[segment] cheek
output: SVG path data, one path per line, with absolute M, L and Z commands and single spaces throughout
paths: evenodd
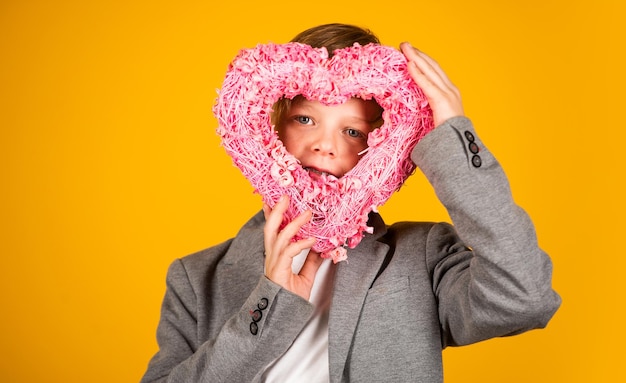
M 367 142 L 365 138 L 365 140 L 361 140 L 349 139 L 347 143 L 346 144 L 346 152 L 348 152 L 352 155 L 357 156 L 355 157 L 359 158 L 361 157 L 357 154 L 368 148 Z
M 352 145 L 347 146 L 342 153 L 345 153 L 344 158 L 345 162 L 350 165 L 350 168 L 354 167 L 359 161 L 361 156 L 358 154 L 367 148 L 367 144 L 359 145 L 361 144 L 355 145 L 353 142 Z
M 302 145 L 302 137 L 296 137 L 294 130 L 287 127 L 283 127 L 281 128 L 277 128 L 276 131 L 278 134 L 279 138 L 282 142 L 287 151 L 293 155 L 296 155 L 297 149 L 299 147 Z

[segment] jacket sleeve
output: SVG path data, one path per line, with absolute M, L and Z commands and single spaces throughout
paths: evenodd
M 498 336 L 510 335 L 545 326 L 560 305 L 560 298 L 551 286 L 552 265 L 550 259 L 538 246 L 534 227 L 526 212 L 513 201 L 508 181 L 498 162 L 477 136 L 470 121 L 464 117 L 456 117 L 449 120 L 431 132 L 417 145 L 412 154 L 413 160 L 432 184 L 438 197 L 448 211 L 455 229 L 447 225 L 436 225 L 429 236 L 427 255 L 433 278 L 433 288 L 439 303 L 439 313 L 443 334 L 443 346 L 467 344 Z
M 227 320 L 215 337 L 202 343 L 198 338 L 198 316 L 207 314 L 197 312 L 199 295 L 194 291 L 197 281 L 192 282 L 182 261 L 177 260 L 169 268 L 167 278 L 167 287 L 161 310 L 161 317 L 157 330 L 158 352 L 151 360 L 147 370 L 141 382 L 235 382 L 252 381 L 259 372 L 288 348 L 313 312 L 313 306 L 305 300 L 281 288 L 263 276 L 238 312 Z M 210 281 L 203 281 L 202 286 L 211 286 Z

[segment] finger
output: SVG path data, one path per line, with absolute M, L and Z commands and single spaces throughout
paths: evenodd
M 431 87 L 433 91 L 439 89 L 440 93 L 456 97 L 460 97 L 460 93 L 458 89 L 452 82 L 437 62 L 425 53 L 416 48 L 412 47 L 409 43 L 402 43 L 401 49 L 409 61 L 407 66 L 410 74 L 418 84 L 422 83 L 427 87 Z
M 281 248 L 285 248 L 292 242 L 293 238 L 299 231 L 302 227 L 304 225 L 310 221 L 312 216 L 312 211 L 308 210 L 299 215 L 295 218 L 282 229 L 278 234 L 275 240 L 275 246 Z
M 287 210 L 289 206 L 290 202 L 290 199 L 288 195 L 282 195 L 278 200 L 274 206 L 274 207 L 269 209 L 270 217 L 271 215 L 278 216 L 279 216 L 281 220 L 283 215 Z
M 267 221 L 270 213 L 271 213 L 271 208 L 265 203 L 264 202 L 262 208 L 265 220 Z
M 289 223 L 281 230 L 280 226 L 289 203 L 289 199 L 286 196 L 280 200 L 269 214 L 264 231 L 264 241 L 266 256 L 265 262 L 267 270 L 276 268 L 280 270 L 291 270 L 292 259 L 304 249 L 312 247 L 315 241 L 314 239 L 310 240 L 293 241 L 293 238 L 298 232 L 303 225 L 310 221 L 312 215 L 312 211 L 307 211 L 299 215 Z
M 412 61 L 408 63 L 407 68 L 410 75 L 413 80 L 422 90 L 430 100 L 436 93 L 441 93 L 440 87 L 438 86 L 419 69 L 415 63 Z
M 432 58 L 425 53 L 414 47 L 410 43 L 406 42 L 401 44 L 401 50 L 408 60 L 415 62 L 420 70 L 424 71 L 425 73 L 429 73 L 436 74 L 436 77 L 443 79 L 447 77 L 443 71 L 438 63 Z
M 408 61 L 415 63 L 416 68 L 420 71 L 432 82 L 442 89 L 457 89 L 450 80 L 447 75 L 436 61 L 425 53 L 414 47 L 410 43 L 406 42 L 401 44 L 401 49 Z
M 275 275 L 276 273 L 281 274 L 285 278 L 293 275 L 292 269 L 293 259 L 301 253 L 302 251 L 310 249 L 315 243 L 315 238 L 309 238 L 292 242 L 286 247 L 282 249 L 277 246 L 273 252 L 275 254 L 269 262 L 266 259 L 266 276 Z
M 288 196 L 282 196 L 275 205 L 273 209 L 266 205 L 265 204 L 263 208 L 266 221 L 264 228 L 265 240 L 265 246 L 267 251 L 270 247 L 269 244 L 273 243 L 278 234 L 281 223 L 282 224 L 284 217 L 284 212 L 286 211 L 289 204 L 289 200 Z
M 321 265 L 323 261 L 322 257 L 316 252 L 310 251 L 306 258 L 305 262 L 300 271 L 300 276 L 309 281 L 313 282 L 314 278 Z
M 407 69 L 412 79 L 424 92 L 430 102 L 440 94 L 444 93 L 442 87 L 446 86 L 442 80 L 438 79 L 436 74 L 432 68 L 419 56 L 416 49 L 412 47 L 407 43 L 405 43 L 401 46 L 403 52 L 407 58 Z

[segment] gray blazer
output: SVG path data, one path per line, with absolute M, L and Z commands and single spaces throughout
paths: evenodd
M 337 264 L 329 321 L 329 365 L 331 382 L 439 382 L 443 381 L 441 351 L 447 346 L 464 345 L 494 337 L 517 334 L 531 329 L 544 327 L 560 305 L 560 298 L 551 287 L 551 261 L 538 246 L 533 225 L 526 213 L 513 202 L 507 180 L 500 166 L 476 135 L 469 120 L 459 117 L 451 119 L 427 135 L 415 148 L 412 158 L 428 178 L 455 225 L 443 223 L 398 223 L 387 227 L 378 214 L 370 214 L 370 225 L 376 229 L 354 249 L 348 251 L 348 261 Z M 288 349 L 314 310 L 310 303 L 272 283 L 263 274 L 263 215 L 258 212 L 240 231 L 234 239 L 173 262 L 169 270 L 157 337 L 160 349 L 150 362 L 142 382 L 256 382 L 264 368 Z

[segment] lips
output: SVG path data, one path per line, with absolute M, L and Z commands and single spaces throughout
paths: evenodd
M 337 177 L 333 174 L 325 170 L 320 169 L 308 166 L 303 166 L 303 169 L 307 171 L 311 176 L 316 178 L 319 179 L 319 178 L 333 176 L 331 177 L 340 178 L 338 177 Z

